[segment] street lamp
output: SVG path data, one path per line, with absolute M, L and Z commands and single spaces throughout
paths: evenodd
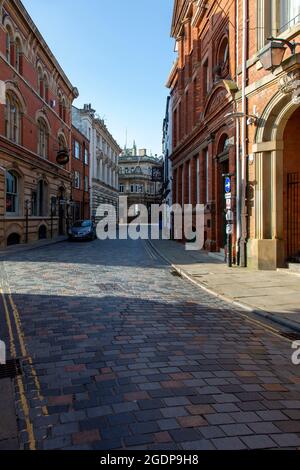
M 272 72 L 278 67 L 280 66 L 283 60 L 286 50 L 286 45 L 290 50 L 292 55 L 294 55 L 296 51 L 296 47 L 300 44 L 299 43 L 293 42 L 280 38 L 269 37 L 271 38 L 267 38 L 270 42 L 266 45 L 258 56 L 260 61 L 262 65 L 265 70 L 272 70 Z

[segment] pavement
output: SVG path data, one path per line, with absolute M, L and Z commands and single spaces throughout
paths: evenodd
M 19 444 L 21 449 L 113 450 L 118 449 L 167 450 L 241 449 L 300 449 L 300 386 L 299 367 L 291 359 L 295 353 L 291 341 L 243 315 L 243 310 L 199 288 L 189 281 L 176 275 L 170 265 L 159 256 L 148 242 L 127 240 L 102 242 L 97 240 L 89 243 L 61 243 L 16 254 L 0 264 L 1 284 L 7 308 L 6 320 L 11 325 L 9 342 L 10 352 L 21 360 L 22 375 L 14 381 Z
M 10 246 L 4 249 L 0 249 L 0 261 L 2 260 L 6 260 L 9 256 L 13 256 L 16 254 L 37 249 L 37 248 L 41 248 L 45 247 L 65 241 L 66 241 L 67 237 L 65 236 L 57 236 L 59 237 L 55 237 L 52 239 L 48 239 L 40 240 L 26 244 L 22 244 Z
M 238 267 L 228 268 L 225 263 L 211 256 L 207 252 L 197 251 L 186 251 L 184 244 L 168 240 L 152 240 L 151 243 L 154 249 L 182 275 L 214 295 L 247 311 L 287 328 L 300 332 L 300 275 L 289 271 L 290 270 L 266 271 L 252 270 Z

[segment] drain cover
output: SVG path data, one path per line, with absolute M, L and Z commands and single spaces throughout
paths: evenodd
M 13 379 L 17 376 L 22 374 L 21 367 L 19 359 L 15 360 L 10 360 L 4 365 L 0 365 L 0 379 L 9 378 Z

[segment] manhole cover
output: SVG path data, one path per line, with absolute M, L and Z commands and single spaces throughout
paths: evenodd
M 21 365 L 20 366 L 20 362 L 17 358 L 17 360 L 8 360 L 5 365 L 0 365 L 0 379 L 9 378 L 13 379 L 17 376 L 22 374 Z

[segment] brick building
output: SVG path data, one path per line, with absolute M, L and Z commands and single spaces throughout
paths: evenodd
M 210 251 L 222 251 L 226 243 L 226 235 L 224 183 L 224 175 L 228 173 L 235 175 L 236 166 L 234 141 L 236 132 L 234 122 L 229 125 L 223 117 L 234 110 L 234 94 L 236 90 L 235 45 L 235 5 L 224 0 L 214 2 L 175 0 L 171 34 L 175 40 L 178 57 L 169 76 L 167 85 L 170 90 L 172 100 L 172 132 L 173 138 L 171 155 L 173 179 L 173 201 L 180 204 L 201 203 L 205 205 L 205 248 Z M 232 196 L 235 197 L 235 177 L 233 176 Z
M 73 125 L 72 128 L 72 183 L 72 192 L 73 220 L 82 220 L 90 218 L 90 158 L 89 139 L 83 134 Z
M 242 266 L 264 269 L 275 269 L 300 260 L 300 161 L 298 154 L 300 140 L 300 46 L 300 0 L 287 0 L 283 2 L 264 0 L 239 0 L 229 3 L 225 1 L 175 0 L 171 35 L 176 39 L 178 58 L 172 69 L 168 82 L 173 102 L 173 150 L 171 155 L 173 176 L 173 200 L 177 202 L 205 203 L 205 232 L 206 248 L 211 251 L 220 251 L 225 244 L 224 195 L 224 185 L 223 174 L 232 174 L 232 200 L 234 215 L 234 253 L 236 261 Z
M 240 120 L 241 129 L 244 128 L 245 144 L 241 152 L 245 167 L 245 193 L 246 207 L 243 224 L 246 241 L 248 265 L 256 268 L 269 269 L 286 266 L 289 261 L 299 261 L 300 245 L 300 160 L 299 156 L 300 136 L 300 101 L 299 97 L 300 63 L 300 46 L 291 49 L 285 44 L 272 42 L 273 51 L 279 60 L 273 67 L 266 63 L 271 51 L 270 36 L 300 43 L 300 0 L 287 0 L 280 2 L 259 0 L 240 2 L 239 15 L 239 55 L 240 73 L 238 79 L 239 91 L 236 96 L 238 110 L 257 117 L 256 125 L 251 124 L 245 117 Z
M 57 163 L 58 152 L 66 156 L 71 146 L 71 105 L 78 92 L 71 84 L 22 4 L 19 0 L 0 0 L 0 247 L 53 236 L 66 232 L 69 208 L 67 203 L 71 196 L 71 161 L 63 166 Z

